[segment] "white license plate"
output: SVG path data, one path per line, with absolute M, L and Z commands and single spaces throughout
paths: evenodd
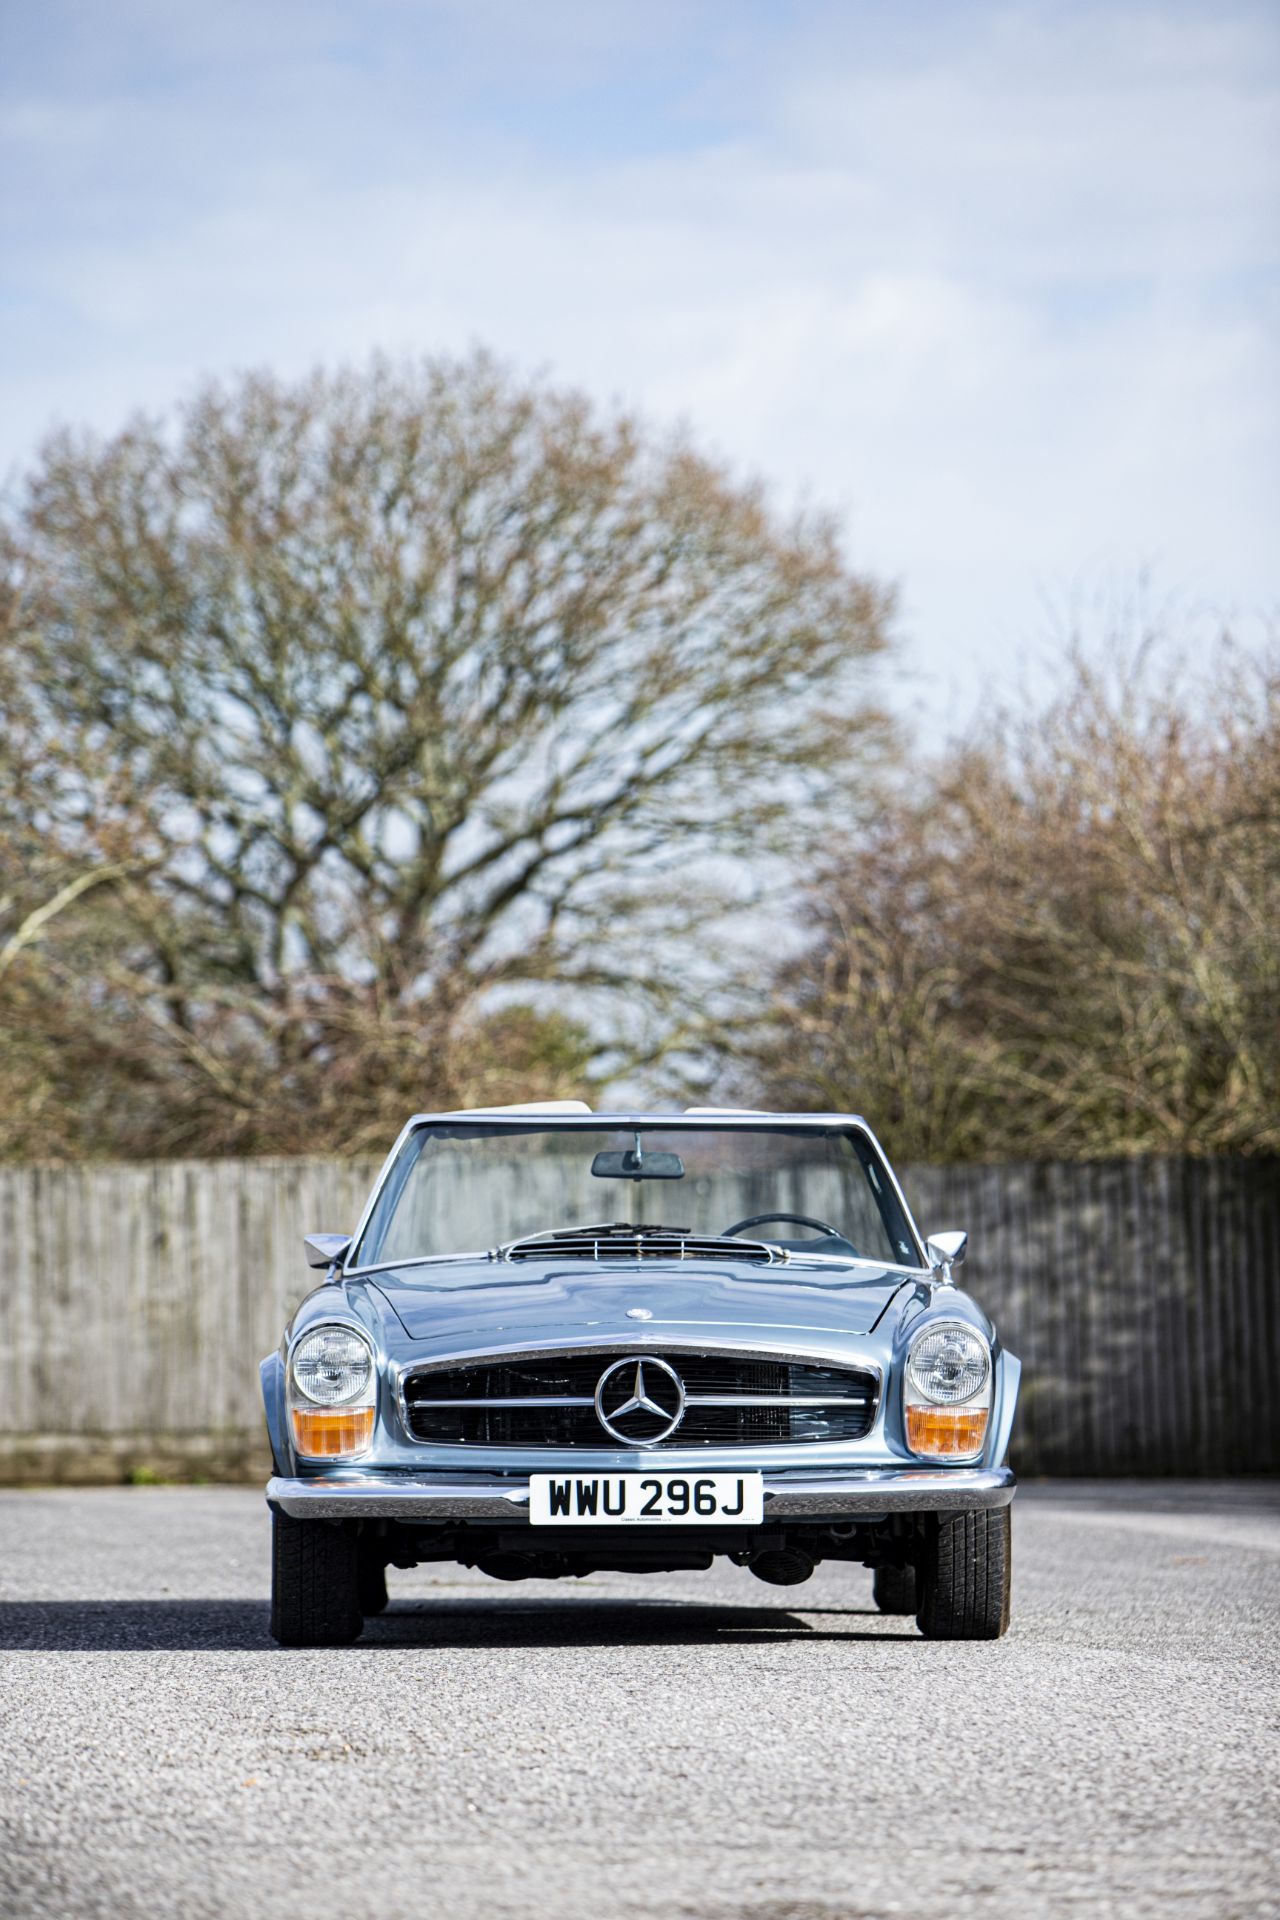
M 638 1524 L 759 1525 L 763 1517 L 763 1481 L 761 1473 L 664 1473 L 603 1475 L 531 1474 L 529 1514 L 531 1525 Z

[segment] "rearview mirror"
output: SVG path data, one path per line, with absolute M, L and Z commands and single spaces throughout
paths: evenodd
M 646 1152 L 630 1149 L 597 1152 L 592 1160 L 590 1172 L 594 1177 L 638 1180 L 653 1179 L 679 1179 L 684 1177 L 685 1170 L 683 1162 L 678 1154 L 671 1152 Z
M 927 1251 L 932 1267 L 946 1270 L 963 1262 L 967 1252 L 968 1233 L 955 1229 L 932 1234 L 927 1241 Z

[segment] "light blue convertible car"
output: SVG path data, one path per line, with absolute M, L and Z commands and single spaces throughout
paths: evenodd
M 325 1272 L 260 1370 L 275 1471 L 266 1491 L 274 1522 L 272 1634 L 288 1647 L 347 1643 L 387 1604 L 386 1567 L 451 1560 L 502 1580 L 706 1568 L 721 1554 L 773 1584 L 803 1582 L 823 1559 L 869 1565 L 881 1611 L 914 1615 L 927 1638 L 995 1639 L 1009 1624 L 1011 1471 L 1005 1463 L 1021 1370 L 978 1305 L 953 1282 L 967 1242 L 959 1231 L 920 1235 L 893 1172 L 865 1121 L 855 1116 L 692 1109 L 681 1114 L 596 1113 L 577 1102 L 415 1116 L 399 1136 L 354 1233 L 311 1235 L 307 1257 Z

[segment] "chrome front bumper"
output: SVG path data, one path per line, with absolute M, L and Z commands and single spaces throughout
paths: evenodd
M 465 1482 L 434 1476 L 350 1470 L 300 1478 L 273 1477 L 267 1485 L 267 1503 L 293 1517 L 326 1519 L 381 1518 L 413 1522 L 445 1522 L 457 1520 L 510 1520 L 522 1518 L 529 1501 L 528 1478 Z M 872 1518 L 903 1511 L 950 1511 L 999 1508 L 1011 1503 L 1017 1482 L 1011 1469 L 1003 1468 L 912 1468 L 868 1469 L 806 1478 L 766 1474 L 764 1480 L 764 1520 L 787 1518 L 818 1520 Z

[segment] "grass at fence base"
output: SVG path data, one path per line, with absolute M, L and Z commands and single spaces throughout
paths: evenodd
M 94 1435 L 92 1434 L 0 1435 L 0 1486 L 16 1487 L 228 1484 L 263 1486 L 273 1470 L 265 1436 L 237 1434 L 223 1435 Z

